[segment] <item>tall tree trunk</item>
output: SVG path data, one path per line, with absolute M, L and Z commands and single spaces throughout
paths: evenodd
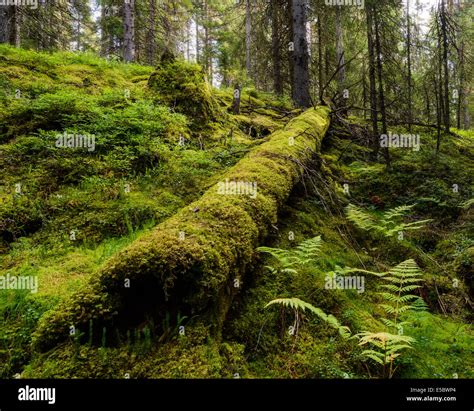
M 124 7 L 124 16 L 123 20 L 124 32 L 124 46 L 123 55 L 124 61 L 129 62 L 134 61 L 135 57 L 135 38 L 134 15 L 134 5 L 135 0 L 125 0 Z
M 467 94 L 465 91 L 465 45 L 463 37 L 462 39 L 462 34 L 459 29 L 457 32 L 458 39 L 461 36 L 460 43 L 458 50 L 459 72 L 459 84 L 458 97 L 457 120 L 457 129 L 466 128 L 466 124 L 464 114 L 467 113 L 467 110 L 462 110 L 467 108 Z M 458 15 L 461 15 L 461 3 L 459 2 L 457 6 L 457 11 Z
M 436 76 L 434 76 L 434 81 L 433 79 L 434 86 L 434 90 L 436 105 L 437 134 L 436 153 L 437 154 L 439 153 L 441 137 L 441 102 L 442 100 L 441 87 L 438 87 L 436 80 Z M 441 81 L 441 79 L 439 79 L 439 84 Z
M 16 46 L 14 47 L 19 48 L 21 45 L 21 13 L 20 6 L 9 6 L 13 8 L 12 21 L 12 30 L 13 28 L 11 35 L 11 45 Z
M 386 109 L 385 102 L 384 89 L 383 76 L 382 55 L 380 29 L 380 22 L 379 15 L 377 10 L 374 5 L 373 11 L 374 9 L 375 36 L 376 55 L 377 67 L 378 80 L 379 90 L 379 101 L 381 117 L 382 125 L 382 133 L 386 135 L 388 134 L 387 123 Z M 383 149 L 387 166 L 390 167 L 391 165 L 389 147 L 388 146 Z
M 370 115 L 372 126 L 372 159 L 376 160 L 380 145 L 379 141 L 378 121 L 377 100 L 376 81 L 375 58 L 375 53 L 373 35 L 373 9 L 370 7 L 366 7 L 367 35 L 369 62 L 369 71 L 370 103 Z
M 447 20 L 446 11 L 445 0 L 441 0 L 441 30 L 443 42 L 442 44 L 443 56 L 444 80 L 444 122 L 445 132 L 449 134 L 450 128 L 450 113 L 449 90 L 449 81 L 448 58 L 448 49 L 447 26 Z
M 324 92 L 323 88 L 324 88 L 323 65 L 324 64 L 323 59 L 322 33 L 321 22 L 321 14 L 318 14 L 317 19 L 317 26 L 318 48 L 318 83 L 319 97 L 319 101 L 321 104 L 324 100 Z
M 363 82 L 362 80 L 363 96 L 363 106 L 364 110 L 362 110 L 362 114 L 365 121 L 367 118 L 367 111 L 364 109 L 367 107 L 368 99 L 367 81 L 366 72 L 367 72 L 366 61 L 365 57 L 363 57 L 362 60 Z
M 346 75 L 345 62 L 344 52 L 343 37 L 342 23 L 341 18 L 341 6 L 336 7 L 336 57 L 338 65 L 338 90 L 341 95 L 344 88 Z
M 78 16 L 76 22 L 76 50 L 79 51 L 80 51 L 81 47 L 81 16 L 78 11 Z
M 191 50 L 191 27 L 192 21 L 193 20 L 189 19 L 186 25 L 186 60 L 189 62 L 191 59 L 190 48 Z
M 246 59 L 246 71 L 248 76 L 251 77 L 251 71 L 252 67 L 251 60 L 251 33 L 252 29 L 251 10 L 251 3 L 250 5 L 251 0 L 246 0 L 246 10 L 245 27 L 246 33 L 245 37 Z
M 12 7 L 0 7 L 0 43 L 10 43 L 11 23 L 12 11 Z
M 108 55 L 108 46 L 107 48 L 108 41 L 108 35 L 105 30 L 105 21 L 107 13 L 106 12 L 106 8 L 107 6 L 102 3 L 101 2 L 101 7 L 100 14 L 101 12 L 100 23 L 100 33 L 101 31 L 100 40 L 100 53 L 101 57 L 107 57 Z
M 413 119 L 413 115 L 412 92 L 412 79 L 411 56 L 411 31 L 410 8 L 410 0 L 407 0 L 407 17 L 406 21 L 407 27 L 407 38 L 406 42 L 407 52 L 407 77 L 408 85 L 407 83 L 408 89 L 408 127 L 411 133 Z
M 211 49 L 209 29 L 210 18 L 209 17 L 209 7 L 208 0 L 204 0 L 204 17 L 205 21 L 204 28 L 204 46 L 205 50 L 204 54 L 205 64 L 205 69 L 208 76 L 208 81 L 212 84 L 213 80 L 212 61 Z
M 199 31 L 199 16 L 197 11 L 196 10 L 195 19 L 195 36 L 196 46 L 195 44 L 196 50 L 196 61 L 199 65 L 200 61 L 200 50 Z
M 430 124 L 431 122 L 431 112 L 430 97 L 428 89 L 426 85 L 426 83 L 423 88 L 424 90 L 426 106 L 426 113 L 427 123 Z M 435 85 L 436 87 L 436 83 L 434 83 Z
M 294 35 L 293 25 L 292 6 L 292 0 L 285 0 L 286 4 L 287 19 L 289 27 L 288 28 L 289 35 L 286 41 L 291 44 L 292 48 L 290 50 L 289 43 L 287 47 L 286 47 L 288 55 L 289 78 L 290 90 L 290 95 L 293 96 L 294 90 L 294 80 L 293 82 L 294 74 L 294 39 L 293 41 Z
M 294 103 L 299 107 L 306 108 L 311 106 L 311 98 L 309 92 L 309 69 L 308 62 L 309 58 L 308 51 L 308 46 L 306 33 L 307 11 L 307 0 L 292 0 L 293 32 L 294 54 L 294 62 L 293 85 L 294 83 L 293 97 Z
M 156 0 L 149 0 L 149 8 L 148 25 L 146 45 L 146 49 L 147 61 L 149 65 L 153 65 L 155 62 L 155 58 L 156 48 L 155 44 L 156 36 L 155 32 L 156 22 Z
M 461 53 L 462 57 L 461 72 L 461 92 L 459 98 L 461 101 L 462 107 L 461 112 L 462 110 L 462 124 L 464 129 L 466 130 L 470 128 L 470 118 L 468 104 L 468 93 L 466 89 L 465 72 L 465 68 L 464 41 L 461 45 Z
M 281 55 L 280 26 L 281 28 L 278 5 L 280 4 L 275 0 L 271 2 L 272 30 L 272 47 L 273 69 L 273 81 L 274 89 L 275 93 L 279 95 L 283 94 L 283 86 L 281 68 Z
M 344 54 L 343 33 L 342 25 L 341 6 L 336 7 L 336 56 L 338 67 L 338 75 L 337 80 L 338 94 L 343 97 L 342 103 L 345 108 L 346 102 L 344 97 L 344 93 L 346 78 L 345 58 Z M 347 109 L 341 111 L 341 116 L 347 116 Z
M 445 110 L 445 100 L 443 94 L 443 80 L 442 69 L 443 65 L 442 52 L 442 45 L 440 25 L 439 20 L 437 15 L 436 22 L 437 35 L 438 49 L 438 90 L 437 92 L 438 96 L 438 105 L 437 122 L 437 126 L 438 132 L 436 152 L 439 152 L 441 136 L 441 118 L 445 118 L 444 112 Z

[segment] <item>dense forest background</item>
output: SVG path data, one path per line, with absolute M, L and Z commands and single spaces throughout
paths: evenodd
M 0 378 L 105 378 L 472 378 L 473 238 L 473 159 L 474 9 L 472 2 L 457 0 L 239 0 L 103 0 L 0 0 Z M 21 290 L 20 279 L 30 288 Z
M 468 1 L 366 1 L 358 0 L 332 1 L 166 1 L 105 1 L 99 2 L 25 0 L 17 6 L 3 6 L 0 16 L 0 42 L 41 51 L 65 50 L 97 53 L 106 59 L 155 65 L 168 55 L 201 64 L 210 83 L 219 86 L 254 85 L 255 89 L 293 96 L 298 104 L 306 107 L 328 98 L 337 102 L 344 100 L 361 115 L 368 116 L 379 111 L 383 122 L 442 124 L 446 132 L 450 126 L 466 129 L 471 125 L 468 99 L 472 82 L 472 8 Z

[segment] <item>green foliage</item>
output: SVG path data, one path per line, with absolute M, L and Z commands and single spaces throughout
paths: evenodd
M 405 349 L 411 349 L 415 339 L 404 335 L 405 328 L 411 322 L 400 320 L 402 316 L 411 310 L 420 311 L 426 309 L 426 305 L 418 295 L 411 293 L 422 286 L 417 284 L 423 280 L 422 273 L 415 261 L 410 259 L 399 264 L 388 272 L 379 275 L 384 283 L 380 287 L 385 290 L 379 293 L 386 302 L 379 305 L 386 312 L 387 318 L 380 319 L 389 330 L 395 330 L 396 334 L 388 332 L 373 332 L 365 331 L 356 335 L 360 346 L 371 345 L 373 348 L 362 351 L 363 356 L 374 361 L 382 366 L 382 378 L 392 378 L 397 368 L 395 361 L 403 354 Z
M 397 368 L 394 364 L 396 359 L 398 358 L 405 349 L 412 349 L 412 344 L 416 341 L 412 337 L 384 332 L 373 333 L 369 332 L 363 332 L 357 335 L 360 339 L 359 345 L 362 346 L 368 345 L 373 347 L 362 352 L 362 355 L 374 361 L 378 364 L 382 366 L 382 378 L 392 378 Z
M 401 263 L 390 270 L 388 274 L 381 277 L 385 283 L 379 286 L 387 291 L 379 292 L 386 302 L 380 305 L 389 317 L 382 320 L 387 327 L 398 329 L 399 331 L 403 332 L 403 327 L 407 323 L 399 321 L 401 316 L 406 312 L 410 310 L 422 310 L 426 306 L 420 296 L 411 293 L 420 288 L 419 283 L 424 281 L 422 277 L 422 273 L 415 261 L 411 259 Z
M 336 318 L 332 315 L 328 315 L 319 308 L 315 307 L 308 303 L 297 298 L 283 298 L 281 299 L 276 299 L 269 302 L 265 307 L 266 308 L 272 305 L 276 304 L 293 309 L 295 313 L 295 319 L 296 329 L 298 329 L 298 320 L 300 311 L 304 312 L 307 310 L 316 315 L 326 323 L 338 331 L 341 336 L 346 339 L 350 337 L 351 333 L 349 328 L 346 326 L 342 326 Z
M 308 239 L 299 244 L 295 249 L 289 250 L 267 247 L 261 247 L 257 248 L 257 251 L 269 254 L 276 259 L 280 268 L 281 272 L 294 273 L 297 271 L 292 267 L 304 266 L 313 262 L 320 251 L 321 243 L 321 236 L 316 237 L 311 239 Z M 268 269 L 273 272 L 278 269 L 271 266 L 267 266 Z
M 408 350 L 400 359 L 399 378 L 440 378 L 444 379 L 459 378 L 474 378 L 474 369 L 472 365 L 473 347 L 472 342 L 474 337 L 472 324 L 463 323 L 448 316 L 428 312 L 408 311 L 405 317 L 409 323 L 405 328 L 405 333 L 416 339 L 412 350 Z
M 378 218 L 372 214 L 352 204 L 346 207 L 346 214 L 348 219 L 361 229 L 379 234 L 386 237 L 394 237 L 400 232 L 418 230 L 422 228 L 425 224 L 432 220 L 424 220 L 407 223 L 403 222 L 402 220 L 408 212 L 412 210 L 414 206 L 400 206 L 385 212 Z

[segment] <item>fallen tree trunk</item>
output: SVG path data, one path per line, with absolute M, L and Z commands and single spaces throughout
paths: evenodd
M 106 326 L 124 330 L 137 325 L 146 319 L 161 320 L 167 312 L 196 316 L 212 325 L 219 332 L 233 297 L 240 290 L 235 281 L 241 278 L 252 261 L 255 247 L 266 237 L 269 226 L 276 223 L 279 206 L 287 199 L 302 173 L 302 168 L 320 148 L 320 144 L 329 126 L 329 109 L 325 106 L 307 111 L 290 121 L 285 128 L 272 134 L 269 141 L 254 149 L 223 176 L 222 181 L 211 188 L 197 201 L 186 207 L 110 259 L 96 276 L 84 287 L 40 319 L 33 341 L 35 348 L 41 351 L 49 349 L 75 334 L 92 341 L 95 332 Z

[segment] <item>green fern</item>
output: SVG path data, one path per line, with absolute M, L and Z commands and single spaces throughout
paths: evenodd
M 388 211 L 384 212 L 381 217 L 376 217 L 370 213 L 354 205 L 351 204 L 346 207 L 346 214 L 348 219 L 361 229 L 379 234 L 386 237 L 392 237 L 396 235 L 400 232 L 418 230 L 432 220 L 423 220 L 407 223 L 402 221 L 414 206 L 400 206 Z
M 369 332 L 363 332 L 356 335 L 360 338 L 359 345 L 363 346 L 369 345 L 371 348 L 367 349 L 362 352 L 363 356 L 374 361 L 382 366 L 382 378 L 392 378 L 396 370 L 395 361 L 401 355 L 404 350 L 413 348 L 412 345 L 416 340 L 412 337 L 384 332 L 373 333 Z
M 366 331 L 355 335 L 360 339 L 359 346 L 369 344 L 372 348 L 363 351 L 362 355 L 374 361 L 382 366 L 382 378 L 392 378 L 396 370 L 395 361 L 402 354 L 404 350 L 412 348 L 411 344 L 417 340 L 404 335 L 404 327 L 411 323 L 407 321 L 401 321 L 401 315 L 410 310 L 426 310 L 426 305 L 420 297 L 412 292 L 422 287 L 418 284 L 423 281 L 421 270 L 412 258 L 399 264 L 388 272 L 377 274 L 385 282 L 379 287 L 384 290 L 379 293 L 385 301 L 381 306 L 386 314 L 386 318 L 380 318 L 386 328 L 394 332 L 372 332 Z
M 333 315 L 329 315 L 325 313 L 319 308 L 315 307 L 309 303 L 308 303 L 297 298 L 283 298 L 270 301 L 265 307 L 266 308 L 272 305 L 276 304 L 280 305 L 284 307 L 293 309 L 295 313 L 295 323 L 294 327 L 297 331 L 299 327 L 299 311 L 304 312 L 307 310 L 317 315 L 321 319 L 333 328 L 337 330 L 342 337 L 346 339 L 350 337 L 351 333 L 350 329 L 346 326 L 342 326 L 337 319 Z
M 317 235 L 317 237 L 310 239 L 304 241 L 294 249 L 290 250 L 286 250 L 278 248 L 262 247 L 257 248 L 257 251 L 269 254 L 278 261 L 278 269 L 272 266 L 265 266 L 272 272 L 295 273 L 298 271 L 292 267 L 304 266 L 316 260 L 316 256 L 319 254 L 321 245 L 321 237 Z
M 315 257 L 320 253 L 321 243 L 321 238 L 322 237 L 318 236 L 311 239 L 306 240 L 299 244 L 293 252 L 294 257 L 298 265 L 302 265 L 303 266 L 310 263 L 315 261 L 316 259 Z
M 462 203 L 461 203 L 459 207 L 465 210 L 469 210 L 472 206 L 474 203 L 474 198 L 470 198 L 472 199 L 467 200 Z
M 412 258 L 399 264 L 390 270 L 388 274 L 381 278 L 386 282 L 380 287 L 385 290 L 379 293 L 385 300 L 387 304 L 380 304 L 390 318 L 383 319 L 387 326 L 399 329 L 402 325 L 399 321 L 401 315 L 410 310 L 418 310 L 423 309 L 423 303 L 426 308 L 426 305 L 418 295 L 412 293 L 422 286 L 418 284 L 424 281 L 422 277 L 422 273 L 415 261 Z

